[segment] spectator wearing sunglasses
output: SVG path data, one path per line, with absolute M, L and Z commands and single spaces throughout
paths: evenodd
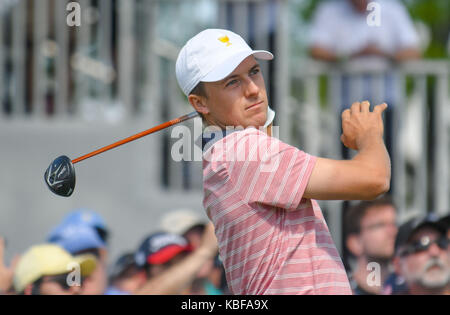
M 444 294 L 448 285 L 450 277 L 450 267 L 448 247 L 449 241 L 446 234 L 446 227 L 433 214 L 429 214 L 424 217 L 417 217 L 410 220 L 403 224 L 399 229 L 396 241 L 396 256 L 394 259 L 394 265 L 396 273 L 404 281 L 407 288 L 405 291 L 401 291 L 393 292 L 394 294 L 429 295 L 433 294 L 437 295 Z
M 72 256 L 65 250 L 57 245 L 49 244 L 44 244 L 31 247 L 20 259 L 14 272 L 14 288 L 17 294 L 34 295 L 69 295 L 80 294 L 82 287 L 82 279 L 92 274 L 96 267 L 96 260 L 94 256 L 88 255 Z
M 102 218 L 96 213 L 90 210 L 82 209 L 70 213 L 63 219 L 62 223 L 53 229 L 49 235 L 47 241 L 61 246 L 73 255 L 88 254 L 94 255 L 98 261 L 95 271 L 86 279 L 81 293 L 88 295 L 101 295 L 105 293 L 108 281 L 107 270 L 107 242 L 108 230 Z

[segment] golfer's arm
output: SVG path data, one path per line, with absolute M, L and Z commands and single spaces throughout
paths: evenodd
M 373 139 L 359 151 L 357 155 L 351 160 L 335 160 L 322 158 L 318 158 L 311 175 L 303 197 L 305 198 L 321 200 L 371 200 L 388 191 L 390 186 L 391 169 L 390 166 L 390 159 L 383 141 L 380 137 L 380 139 Z
M 208 251 L 201 248 L 199 248 L 187 257 L 177 264 L 168 269 L 161 274 L 150 279 L 136 294 L 141 295 L 174 295 L 181 294 L 182 291 L 191 285 L 197 274 L 205 262 L 212 258 Z

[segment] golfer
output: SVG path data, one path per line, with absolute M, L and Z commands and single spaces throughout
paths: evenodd
M 355 103 L 342 114 L 343 133 L 341 139 L 345 146 L 358 152 L 352 160 L 339 161 L 312 156 L 271 136 L 270 131 L 273 114 L 269 107 L 264 80 L 258 60 L 269 60 L 273 58 L 271 52 L 252 50 L 240 36 L 227 30 L 207 29 L 189 40 L 179 53 L 176 65 L 177 80 L 192 106 L 202 117 L 209 130 L 216 129 L 220 132 L 204 134 L 204 138 L 210 140 L 204 145 L 203 162 L 204 208 L 215 227 L 215 231 L 219 244 L 219 252 L 225 268 L 228 285 L 233 294 L 351 294 L 348 279 L 338 252 L 333 241 L 321 210 L 316 200 L 367 200 L 375 198 L 389 190 L 390 174 L 390 160 L 383 141 L 382 112 L 387 108 L 386 104 L 375 106 L 371 112 L 369 102 Z

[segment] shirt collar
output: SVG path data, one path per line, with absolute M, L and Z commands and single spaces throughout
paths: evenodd
M 225 130 L 210 131 L 204 132 L 202 134 L 202 148 L 203 152 L 205 152 L 218 141 L 232 133 L 238 130 L 234 129 L 227 129 Z

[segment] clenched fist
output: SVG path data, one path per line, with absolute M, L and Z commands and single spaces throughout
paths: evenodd
M 370 103 L 367 101 L 353 103 L 350 109 L 346 109 L 342 114 L 342 125 L 343 133 L 341 136 L 341 140 L 346 147 L 355 150 L 359 151 L 368 140 L 375 138 L 383 139 L 384 125 L 383 127 L 382 113 L 387 109 L 387 104 L 385 103 L 375 106 L 372 112 L 370 110 Z

